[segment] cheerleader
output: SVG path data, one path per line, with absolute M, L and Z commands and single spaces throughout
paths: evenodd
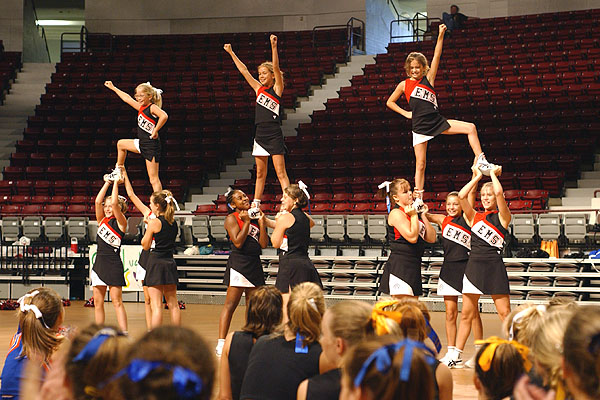
M 159 178 L 159 161 L 161 154 L 161 146 L 158 134 L 168 118 L 167 113 L 161 109 L 162 105 L 162 90 L 155 88 L 148 82 L 140 84 L 135 88 L 135 99 L 115 86 L 111 81 L 107 81 L 103 84 L 118 95 L 120 99 L 138 111 L 137 122 L 137 139 L 122 139 L 117 142 L 117 161 L 115 169 L 109 174 L 105 175 L 105 180 L 123 180 L 124 165 L 128 151 L 140 154 L 145 158 L 148 176 L 154 192 L 162 191 L 162 185 Z
M 388 260 L 385 265 L 379 288 L 380 291 L 396 298 L 411 296 L 416 298 L 422 294 L 421 267 L 421 261 L 424 251 L 425 243 L 435 243 L 436 234 L 427 217 L 428 207 L 424 205 L 424 212 L 419 216 L 413 205 L 413 196 L 408 182 L 404 179 L 396 179 L 393 181 L 382 184 L 383 194 L 388 197 L 393 207 L 389 214 L 387 221 L 387 229 L 391 252 Z
M 491 295 L 499 316 L 502 321 L 510 314 L 510 292 L 508 278 L 501 254 L 504 243 L 504 239 L 511 219 L 511 214 L 503 195 L 503 190 L 498 178 L 502 171 L 501 167 L 497 166 L 490 173 L 492 181 L 484 184 L 481 189 L 481 202 L 486 211 L 482 213 L 475 211 L 467 199 L 468 194 L 481 180 L 482 174 L 478 166 L 473 166 L 473 178 L 459 191 L 459 198 L 464 217 L 471 229 L 471 251 L 464 274 L 462 290 L 463 296 L 463 305 L 457 338 L 456 347 L 447 358 L 447 365 L 452 368 L 459 368 L 463 366 L 462 353 L 471 329 L 474 318 L 477 314 L 478 300 L 481 295 Z
M 178 226 L 174 219 L 176 201 L 169 190 L 163 190 L 152 194 L 150 204 L 151 211 L 157 218 L 148 221 L 148 226 L 141 242 L 143 249 L 149 252 L 143 266 L 146 270 L 145 283 L 148 287 L 148 293 L 150 298 L 152 318 L 150 326 L 154 329 L 162 324 L 162 300 L 164 295 L 170 312 L 173 325 L 181 325 L 181 317 L 176 292 L 178 280 L 177 266 L 173 258 L 173 254 L 175 247 L 175 241 L 178 231 Z M 156 247 L 151 248 L 153 240 Z
M 260 201 L 263 193 L 267 175 L 268 161 L 269 156 L 272 157 L 273 164 L 282 190 L 289 186 L 290 182 L 285 167 L 285 157 L 286 150 L 281 125 L 281 98 L 284 88 L 283 74 L 279 67 L 279 61 L 277 47 L 277 36 L 271 34 L 270 38 L 272 53 L 272 62 L 264 62 L 258 68 L 258 81 L 251 75 L 246 66 L 236 55 L 229 44 L 224 44 L 224 50 L 229 53 L 238 70 L 256 93 L 256 107 L 255 120 L 256 130 L 252 155 L 255 157 L 256 167 L 256 181 L 254 198 L 251 206 L 260 208 Z
M 281 204 L 281 210 L 276 216 L 275 222 L 267 220 L 267 224 L 271 226 L 274 230 L 271 236 L 271 241 L 273 246 L 282 250 L 279 257 L 279 268 L 275 285 L 282 293 L 283 298 L 284 322 L 287 321 L 287 304 L 291 290 L 297 285 L 303 282 L 314 282 L 322 288 L 322 284 L 318 273 L 308 255 L 308 248 L 310 240 L 310 230 L 316 223 L 302 210 L 308 203 L 309 195 L 305 185 L 300 180 L 299 184 L 293 184 L 284 189 Z
M 90 273 L 93 290 L 95 317 L 96 324 L 103 325 L 105 321 L 104 300 L 106 294 L 107 286 L 109 287 L 111 301 L 115 309 L 119 327 L 123 332 L 127 332 L 127 315 L 122 299 L 122 287 L 126 285 L 124 274 L 124 269 L 120 254 L 121 241 L 127 228 L 127 220 L 124 214 L 127 210 L 127 204 L 126 199 L 118 194 L 118 183 L 115 179 L 112 184 L 112 195 L 105 198 L 107 190 L 111 183 L 106 181 L 95 199 L 95 213 L 98 224 L 97 241 L 97 254 L 94 264 Z
M 233 314 L 244 292 L 247 300 L 256 288 L 265 284 L 264 274 L 260 258 L 261 250 L 268 245 L 268 236 L 266 230 L 265 217 L 262 211 L 259 220 L 251 220 L 248 214 L 250 203 L 246 194 L 240 190 L 230 190 L 226 195 L 227 205 L 232 211 L 225 220 L 224 226 L 233 245 L 228 260 L 223 282 L 227 287 L 227 293 L 224 305 L 219 320 L 219 337 L 215 353 L 220 357 Z
M 429 220 L 442 228 L 442 243 L 444 251 L 444 261 L 441 269 L 438 283 L 437 294 L 443 296 L 446 310 L 446 316 L 445 325 L 448 344 L 448 354 L 455 348 L 457 328 L 456 321 L 458 313 L 458 297 L 462 295 L 462 283 L 465 269 L 469 258 L 471 235 L 470 227 L 464 219 L 457 192 L 450 192 L 446 199 L 446 209 L 447 215 L 433 214 L 428 214 Z M 483 340 L 483 329 L 481 319 L 477 309 L 472 326 L 475 340 Z M 475 201 L 475 187 L 468 193 L 468 202 L 473 205 Z M 476 360 L 473 358 L 466 362 L 467 367 L 473 368 Z M 440 360 L 445 363 L 446 356 Z M 478 351 L 479 345 L 475 345 Z
M 495 165 L 488 163 L 482 151 L 475 124 L 457 120 L 448 120 L 440 115 L 434 85 L 438 69 L 443 45 L 444 34 L 447 28 L 441 23 L 432 63 L 429 68 L 427 60 L 423 54 L 416 52 L 409 53 L 404 66 L 408 78 L 399 84 L 386 102 L 387 107 L 412 121 L 413 146 L 416 160 L 415 171 L 415 197 L 421 198 L 424 189 L 426 162 L 427 141 L 440 134 L 452 135 L 457 134 L 466 134 L 475 156 L 477 166 L 487 175 Z M 396 103 L 404 93 L 412 111 L 407 111 L 400 107 Z M 419 209 L 422 203 L 422 199 L 415 203 L 415 208 Z
M 136 279 L 142 283 L 145 303 L 145 317 L 147 330 L 150 330 L 152 326 L 151 320 L 152 316 L 150 302 L 150 297 L 148 291 L 148 287 L 145 282 L 146 271 L 144 266 L 150 252 L 147 250 L 142 249 L 137 265 L 136 272 Z M 156 218 L 149 207 L 144 204 L 135 193 L 125 170 L 123 168 L 124 183 L 128 196 L 134 205 L 143 215 L 144 219 L 145 229 L 148 229 L 148 222 Z M 153 237 L 150 248 L 153 249 L 155 246 L 155 242 Z

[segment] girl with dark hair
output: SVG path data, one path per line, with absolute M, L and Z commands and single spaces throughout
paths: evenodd
M 246 323 L 242 330 L 228 334 L 223 349 L 223 356 L 220 365 L 220 389 L 218 398 L 222 400 L 239 399 L 242 383 L 247 366 L 250 353 L 254 344 L 261 336 L 271 334 L 281 322 L 282 316 L 282 297 L 280 292 L 275 286 L 261 286 L 252 291 L 247 298 Z
M 270 39 L 272 54 L 272 62 L 264 62 L 258 68 L 258 81 L 253 77 L 246 66 L 237 56 L 232 49 L 230 44 L 225 44 L 224 49 L 231 57 L 237 68 L 256 93 L 256 112 L 255 119 L 256 131 L 254 141 L 253 153 L 256 163 L 256 184 L 252 208 L 260 207 L 260 201 L 263 193 L 267 175 L 269 157 L 271 157 L 282 191 L 290 184 L 285 165 L 285 156 L 286 150 L 281 125 L 280 111 L 282 111 L 281 97 L 284 89 L 283 73 L 280 69 L 277 47 L 277 36 L 271 34 Z
M 218 343 L 215 352 L 220 357 L 233 314 L 239 303 L 241 296 L 245 293 L 247 299 L 256 288 L 265 284 L 264 274 L 260 258 L 261 250 L 267 246 L 269 240 L 266 229 L 265 216 L 261 211 L 259 220 L 251 220 L 248 214 L 250 203 L 246 194 L 240 190 L 230 190 L 227 194 L 227 205 L 232 212 L 226 217 L 224 225 L 233 246 L 229 256 L 223 282 L 227 287 L 227 294 L 219 321 Z

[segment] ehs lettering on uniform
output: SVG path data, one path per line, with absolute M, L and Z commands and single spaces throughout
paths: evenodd
M 248 235 L 258 242 L 259 240 L 259 229 L 256 225 L 250 224 Z
M 495 229 L 487 224 L 483 221 L 479 221 L 472 227 L 472 232 L 476 234 L 480 238 L 486 242 L 491 246 L 502 249 L 504 243 L 504 239 L 502 235 L 498 233 Z
M 455 225 L 447 224 L 444 228 L 442 235 L 445 239 L 447 239 L 464 247 L 470 250 L 471 248 L 471 234 L 460 227 Z
M 264 107 L 278 116 L 279 114 L 279 103 L 275 100 L 263 92 L 258 95 L 256 102 L 260 105 Z M 276 118 L 275 115 L 274 118 Z
M 106 223 L 102 223 L 98 229 L 98 237 L 103 240 L 107 244 L 115 248 L 115 251 L 120 247 L 121 243 L 121 237 L 118 236 Z
M 144 131 L 150 134 L 151 134 L 155 127 L 155 125 L 153 121 L 147 119 L 143 114 L 144 113 L 140 113 L 139 115 L 138 113 L 138 127 Z
M 412 90 L 411 97 L 412 97 L 427 101 L 433 104 L 436 109 L 438 108 L 437 99 L 435 93 L 434 93 L 427 88 L 423 86 L 416 86 L 413 91 Z

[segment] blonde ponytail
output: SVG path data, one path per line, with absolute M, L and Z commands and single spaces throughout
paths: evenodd
M 304 346 L 317 341 L 321 333 L 321 323 L 322 317 L 325 311 L 325 304 L 323 294 L 321 288 L 313 282 L 303 282 L 293 288 L 287 305 L 287 309 L 289 318 L 287 325 L 291 332 L 304 336 Z

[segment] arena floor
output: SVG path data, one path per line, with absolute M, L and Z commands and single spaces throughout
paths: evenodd
M 187 309 L 182 311 L 182 317 L 183 325 L 192 328 L 209 341 L 211 348 L 216 342 L 217 337 L 218 319 L 222 305 L 210 305 L 188 304 Z M 454 394 L 453 398 L 458 400 L 477 399 L 477 393 L 472 382 L 472 376 L 473 370 L 469 369 L 452 370 L 454 381 Z M 66 308 L 65 325 L 78 328 L 94 322 L 93 308 L 85 308 L 82 301 L 74 301 L 71 306 Z M 4 356 L 8 349 L 10 340 L 15 332 L 17 324 L 14 311 L 0 311 L 0 352 L 2 356 L 0 363 L 4 365 Z M 144 315 L 144 306 L 140 303 L 126 303 L 129 326 L 129 331 L 133 338 L 137 338 L 146 331 Z M 501 335 L 501 322 L 495 314 L 481 314 L 484 326 L 484 336 Z M 432 312 L 432 325 L 440 336 L 443 345 L 446 346 L 444 330 L 444 314 L 440 312 Z M 244 320 L 244 306 L 239 306 L 232 320 L 231 330 L 235 330 L 241 327 Z M 107 324 L 117 325 L 115 314 L 111 304 L 107 302 L 106 306 Z M 473 346 L 469 344 L 465 352 L 466 359 L 470 358 L 473 353 Z M 169 321 L 169 312 L 165 310 L 164 315 L 165 321 Z

